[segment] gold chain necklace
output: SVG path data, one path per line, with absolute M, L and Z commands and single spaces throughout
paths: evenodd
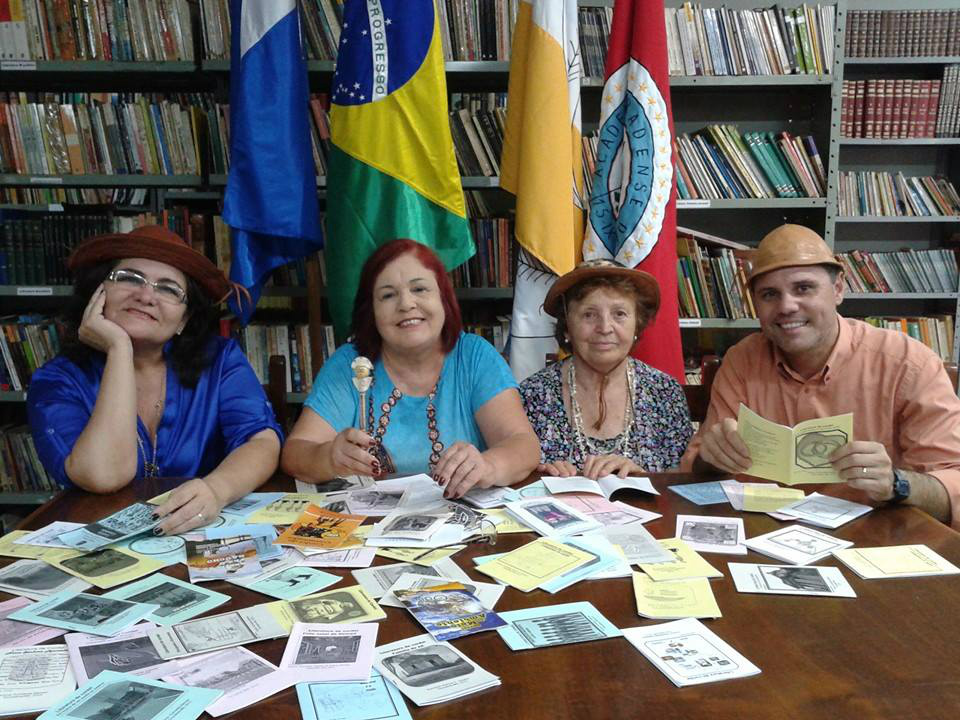
M 159 477 L 159 467 L 157 460 L 159 426 L 165 401 L 166 371 L 165 366 L 161 381 L 161 387 L 158 399 L 153 405 L 154 417 L 157 421 L 157 431 L 153 441 L 152 458 L 148 461 L 146 452 L 142 440 L 137 431 L 137 441 L 139 450 L 143 459 L 144 467 L 144 478 L 154 478 Z
M 589 453 L 588 442 L 583 429 L 582 413 L 577 398 L 575 361 L 571 357 L 568 369 L 568 379 L 574 436 L 575 443 L 580 452 L 582 461 L 584 461 Z M 624 427 L 616 446 L 614 454 L 626 457 L 625 453 L 627 442 L 635 420 L 634 409 L 634 400 L 636 392 L 636 375 L 631 361 L 627 358 L 626 369 L 627 394 L 624 412 Z

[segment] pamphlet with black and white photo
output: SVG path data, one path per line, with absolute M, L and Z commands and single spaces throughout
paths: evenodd
M 444 558 L 433 565 L 428 567 L 417 565 L 413 563 L 400 563 L 353 570 L 352 574 L 357 581 L 373 598 L 377 599 L 385 595 L 401 576 L 406 573 L 410 573 L 437 578 L 445 578 L 460 582 L 471 582 L 470 579 L 456 563 L 448 558 Z
M 59 536 L 59 540 L 66 546 L 85 551 L 92 551 L 115 543 L 130 537 L 150 531 L 161 522 L 161 518 L 155 516 L 155 507 L 145 502 L 136 502 L 100 520 L 75 530 L 71 530 Z
M 85 633 L 69 633 L 64 638 L 78 685 L 82 686 L 104 671 L 110 670 L 129 673 L 133 675 L 155 678 L 159 678 L 173 667 L 174 661 L 161 658 L 147 636 L 156 625 L 146 622 L 140 624 L 114 636 L 106 638 Z
M 513 502 L 508 502 L 505 506 L 506 510 L 521 522 L 547 538 L 560 538 L 597 530 L 602 527 L 599 522 L 567 505 L 560 500 L 550 497 L 535 497 Z
M 683 540 L 693 549 L 699 552 L 711 552 L 727 554 L 747 554 L 747 549 L 744 544 L 745 532 L 742 518 L 688 515 L 677 515 L 675 536 Z
M 0 650 L 0 717 L 41 712 L 60 702 L 74 691 L 76 684 L 66 648 L 60 644 L 32 647 L 23 647 Z
M 843 499 L 814 492 L 801 500 L 786 506 L 779 508 L 777 512 L 803 522 L 830 529 L 835 529 L 871 511 L 873 507 Z
M 649 626 L 622 629 L 623 634 L 632 645 L 677 686 L 681 687 L 751 676 L 762 671 L 698 620 L 687 618 Z
M 500 678 L 484 670 L 449 643 L 436 641 L 428 633 L 376 647 L 374 666 L 405 695 L 419 707 L 447 701 L 500 685 Z
M 22 559 L 0 569 L 0 591 L 18 595 L 34 600 L 42 600 L 52 595 L 67 591 L 83 591 L 90 587 L 89 583 L 41 560 Z
M 621 637 L 621 632 L 611 623 L 588 601 L 506 611 L 500 615 L 508 624 L 496 630 L 511 650 L 515 651 Z
M 266 603 L 235 611 L 192 620 L 171 626 L 152 630 L 149 636 L 161 658 L 177 658 L 288 635 L 288 630 Z
M 129 628 L 157 610 L 157 605 L 107 598 L 90 594 L 67 591 L 17 610 L 10 614 L 9 619 L 17 620 L 109 637 Z
M 738 592 L 792 595 L 806 595 L 854 598 L 856 594 L 839 569 L 835 567 L 748 564 L 730 562 L 728 567 Z
M 155 573 L 142 580 L 128 584 L 103 595 L 104 597 L 121 599 L 158 605 L 159 609 L 146 618 L 160 625 L 171 625 L 191 619 L 229 601 L 229 596 L 203 587 L 182 581 L 172 576 L 161 573 Z
M 32 601 L 24 597 L 16 597 L 7 601 L 0 603 L 0 650 L 15 647 L 24 647 L 38 645 L 50 639 L 63 635 L 67 630 L 7 619 L 9 615 L 19 609 L 31 605 Z
M 296 676 L 296 682 L 325 681 L 333 682 L 352 681 L 365 682 L 369 680 L 378 628 L 377 623 L 329 624 L 308 624 L 297 622 L 293 626 L 279 666 L 285 673 Z
M 853 542 L 834 537 L 800 524 L 794 524 L 762 535 L 747 539 L 744 544 L 750 549 L 778 560 L 796 565 L 808 565 L 830 556 L 834 551 L 850 547 Z

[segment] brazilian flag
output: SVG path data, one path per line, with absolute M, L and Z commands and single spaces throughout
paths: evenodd
M 445 75 L 439 24 L 433 0 L 347 0 L 344 5 L 343 25 L 331 95 L 331 147 L 328 170 L 326 258 L 329 300 L 337 334 L 342 338 L 348 328 L 362 264 L 377 247 L 397 237 L 407 237 L 432 247 L 449 270 L 467 260 L 474 252 L 450 130 Z

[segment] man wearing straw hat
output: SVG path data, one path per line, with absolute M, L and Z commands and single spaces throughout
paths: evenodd
M 875 502 L 911 504 L 960 529 L 960 402 L 937 354 L 904 333 L 876 328 L 858 320 L 841 317 L 836 310 L 843 298 L 842 267 L 818 233 L 799 225 L 785 224 L 768 234 L 757 248 L 749 281 L 762 332 L 750 335 L 728 351 L 713 385 L 708 415 L 683 457 L 682 469 L 743 474 L 751 465 L 750 453 L 737 431 L 737 412 L 741 402 L 768 420 L 789 426 L 809 419 L 853 412 L 854 440 L 834 451 L 829 460 L 840 476 Z

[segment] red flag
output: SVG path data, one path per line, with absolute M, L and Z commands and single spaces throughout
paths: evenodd
M 684 381 L 678 314 L 676 262 L 676 201 L 672 149 L 673 126 L 670 99 L 664 7 L 662 0 L 616 0 L 605 70 L 606 80 L 601 101 L 601 120 L 596 169 L 590 205 L 590 220 L 584 240 L 584 258 L 612 257 L 624 264 L 649 272 L 657 278 L 661 292 L 661 306 L 655 321 L 648 326 L 633 352 L 637 358 Z

